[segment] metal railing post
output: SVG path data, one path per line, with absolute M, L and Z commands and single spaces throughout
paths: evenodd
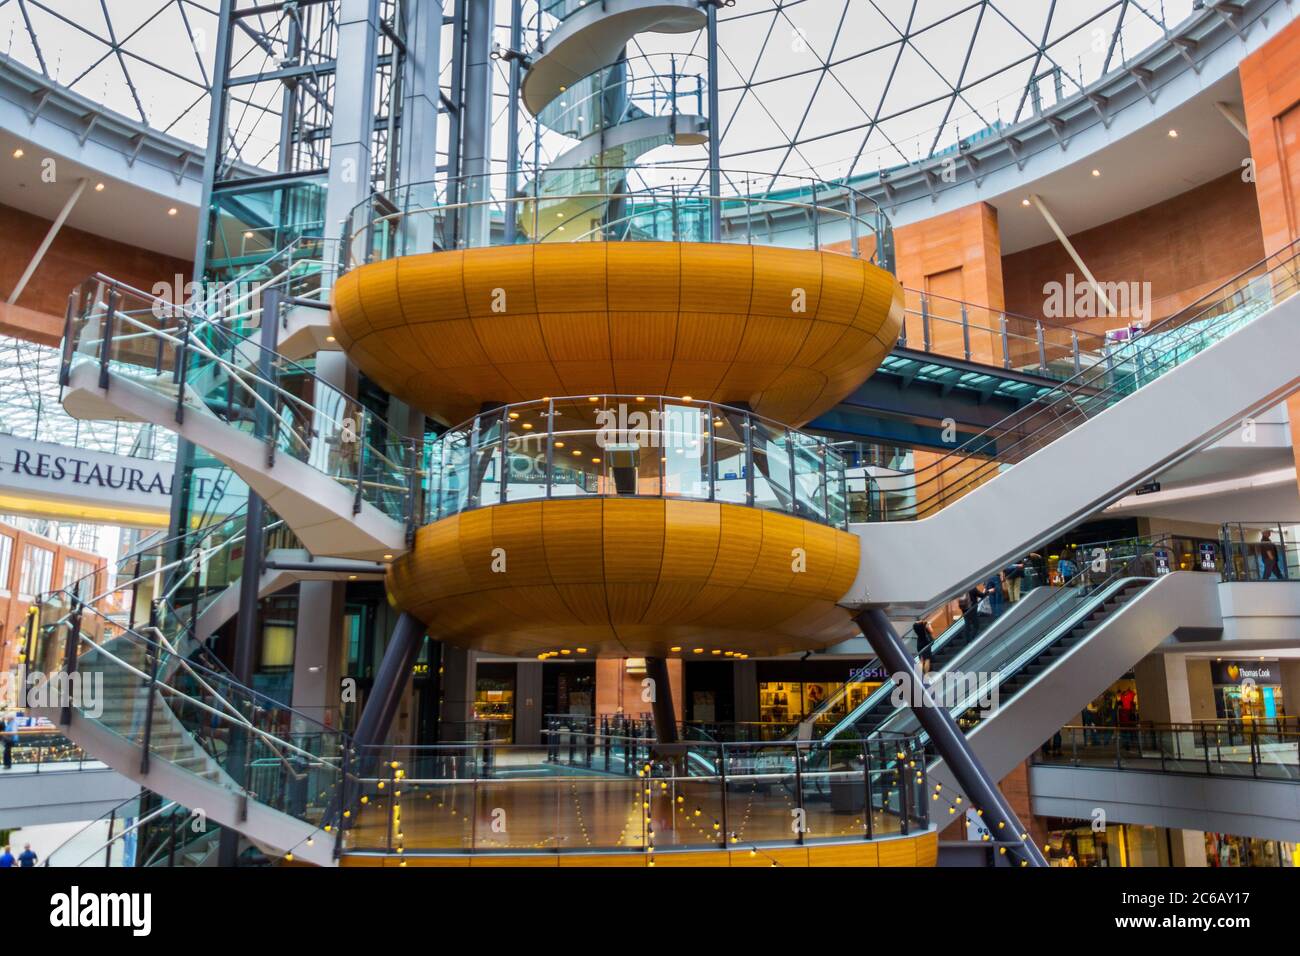
M 1036 337 L 1039 361 L 1039 366 L 1042 373 L 1046 375 L 1047 369 L 1045 346 L 1044 331 L 1041 321 L 1035 321 L 1036 333 Z
M 864 794 L 864 805 L 865 839 L 870 840 L 874 838 L 874 808 L 872 794 L 871 756 L 869 744 L 865 739 L 859 741 L 863 756 Z
M 796 807 L 799 812 L 797 817 L 799 825 L 797 835 L 797 844 L 802 846 L 805 842 L 806 819 L 802 771 L 802 761 L 799 743 L 795 741 L 794 746 L 794 760 L 796 791 Z
M 358 408 L 356 416 L 356 431 L 355 442 L 356 446 L 355 477 L 356 484 L 354 492 L 353 511 L 354 516 L 362 511 L 363 497 L 364 463 L 365 444 L 365 409 L 358 404 Z
M 961 321 L 963 342 L 964 358 L 969 362 L 971 358 L 971 347 L 969 321 L 967 304 L 964 301 L 961 305 Z
M 1010 369 L 1012 366 L 1012 362 L 1009 349 L 1009 344 L 1008 325 L 1006 316 L 1003 313 L 999 318 L 1000 333 L 1003 358 L 1003 365 L 1004 369 Z
M 923 350 L 928 354 L 931 350 L 931 326 L 928 305 L 928 298 L 923 294 L 921 297 L 921 308 L 923 339 Z
M 1071 334 L 1072 344 L 1073 370 L 1076 375 L 1081 372 L 1081 360 L 1078 333 L 1072 330 Z
M 149 645 L 147 652 L 149 667 L 149 673 L 140 767 L 140 773 L 146 776 L 149 772 L 150 756 L 153 722 L 153 711 L 156 698 L 157 681 L 160 663 L 157 645 Z M 150 634 L 157 634 L 159 625 L 158 612 L 159 599 L 150 600 L 149 619 Z
M 183 424 L 184 416 L 184 402 L 187 374 L 190 326 L 188 319 L 183 319 L 181 325 L 182 341 L 177 350 L 176 362 L 177 366 L 176 375 L 177 393 L 174 417 L 177 424 Z
M 65 696 L 60 713 L 60 724 L 66 726 L 71 723 L 72 703 L 71 696 L 72 680 L 78 669 L 78 656 L 82 609 L 79 597 L 74 593 L 72 597 L 72 610 L 69 622 L 69 630 L 66 638 L 62 671 L 65 676 L 64 685 Z
M 115 324 L 116 303 L 118 298 L 118 293 L 115 287 L 110 287 L 106 301 L 106 309 L 100 355 L 99 388 L 108 390 L 109 380 L 110 362 Z

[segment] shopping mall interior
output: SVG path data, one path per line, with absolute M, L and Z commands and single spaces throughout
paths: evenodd
M 0 507 L 0 867 L 166 868 L 733 867 L 1278 869 L 1300 866 L 1300 14 L 1292 0 L 870 0 L 0 0 Z

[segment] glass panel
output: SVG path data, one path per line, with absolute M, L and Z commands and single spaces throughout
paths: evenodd
M 661 426 L 665 496 L 705 499 L 709 498 L 709 407 L 664 400 L 662 408 Z

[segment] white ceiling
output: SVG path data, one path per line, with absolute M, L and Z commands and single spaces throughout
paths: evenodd
M 1230 104 L 1239 117 L 1243 112 L 1238 74 L 1234 71 L 1150 125 L 1079 158 L 1078 162 L 988 200 L 998 211 L 1003 255 L 1053 241 L 1054 235 L 1038 210 L 1021 203 L 1032 192 L 1038 193 L 1069 236 L 1144 209 L 1237 169 L 1249 154 L 1248 142 L 1214 106 L 1219 100 Z M 1167 134 L 1172 127 L 1180 133 L 1175 140 Z M 1091 176 L 1093 168 L 1102 172 L 1100 177 Z
M 176 256 L 188 260 L 193 257 L 198 219 L 196 206 L 123 181 L 111 178 L 65 157 L 56 157 L 54 183 L 42 180 L 42 161 L 44 154 L 39 147 L 0 129 L 0 203 L 51 220 L 55 218 L 82 176 L 90 181 L 66 222 L 67 226 L 144 249 Z M 14 158 L 14 151 L 20 147 L 25 153 L 21 158 Z M 104 182 L 105 190 L 97 192 L 94 186 Z M 176 216 L 167 215 L 170 208 L 177 208 Z

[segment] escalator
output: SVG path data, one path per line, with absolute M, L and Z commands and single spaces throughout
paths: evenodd
M 1168 572 L 1164 558 L 1175 542 L 1164 536 L 1152 539 L 1128 539 L 1090 546 L 1094 558 L 1087 568 L 1065 586 L 1037 588 L 1020 601 L 1023 606 L 1034 596 L 1037 603 L 1001 627 L 995 625 L 941 666 L 936 666 L 927 679 L 932 697 L 955 717 L 981 764 L 994 779 L 1000 779 L 1113 682 L 1167 638 L 1185 628 L 1203 633 L 1217 624 L 1217 575 L 1197 572 Z M 835 739 L 915 734 L 926 741 L 914 708 L 924 705 L 921 694 L 904 680 L 888 683 L 822 737 L 821 760 L 831 759 Z M 928 774 L 934 782 L 954 783 L 937 754 L 929 751 Z
M 857 491 L 868 500 L 857 511 L 870 519 L 852 527 L 862 540 L 859 575 L 843 604 L 889 606 L 896 612 L 924 613 L 1090 516 L 1140 484 L 1286 398 L 1300 386 L 1300 370 L 1291 358 L 1300 350 L 1300 244 L 1294 244 L 1242 273 L 1201 301 L 1128 341 L 1112 346 L 1098 362 L 928 466 L 887 481 L 866 479 Z

